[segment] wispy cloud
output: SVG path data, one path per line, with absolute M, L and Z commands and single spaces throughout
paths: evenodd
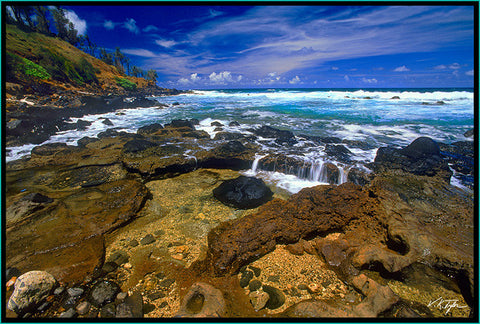
M 149 25 L 142 29 L 143 32 L 155 32 L 159 30 L 160 29 L 153 25 Z
M 133 18 L 129 18 L 128 20 L 123 23 L 123 27 L 130 31 L 131 32 L 135 34 L 139 34 L 140 31 L 136 24 L 136 22 Z
M 398 67 L 394 69 L 394 72 L 406 72 L 410 71 L 409 67 L 408 69 L 405 65 Z
M 138 56 L 142 57 L 153 58 L 158 56 L 150 50 L 142 49 L 122 49 L 122 52 L 126 53 L 126 54 Z
M 104 20 L 103 26 L 108 30 L 113 30 L 115 28 L 115 24 L 114 22 L 110 20 L 106 20 L 105 22 Z
M 176 41 L 170 40 L 160 39 L 155 40 L 155 42 L 156 44 L 161 46 L 164 47 L 169 48 L 176 45 L 177 43 Z
M 474 70 L 470 70 L 466 72 L 465 71 L 465 75 L 472 76 L 474 75 Z

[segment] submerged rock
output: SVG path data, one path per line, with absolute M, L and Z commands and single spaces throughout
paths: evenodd
M 226 312 L 226 304 L 221 291 L 208 284 L 199 282 L 193 284 L 185 296 L 181 303 L 180 308 L 176 316 L 177 317 L 223 317 Z
M 111 281 L 103 280 L 98 283 L 92 287 L 88 294 L 87 298 L 90 303 L 96 307 L 99 308 L 105 305 L 110 302 L 114 301 L 117 295 L 120 291 L 120 287 L 115 283 Z
M 213 190 L 214 196 L 223 203 L 234 208 L 245 209 L 255 208 L 265 203 L 271 199 L 273 195 L 272 191 L 266 186 L 262 179 L 252 177 L 241 176 L 235 179 L 225 181 L 218 187 Z

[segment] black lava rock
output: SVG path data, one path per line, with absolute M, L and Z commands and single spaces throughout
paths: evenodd
M 213 190 L 214 196 L 220 201 L 226 205 L 236 208 L 245 209 L 255 208 L 267 202 L 272 199 L 273 193 L 265 183 L 260 179 L 252 177 L 241 176 L 235 179 L 225 181 L 219 186 Z
M 263 126 L 258 129 L 254 130 L 254 133 L 259 136 L 267 138 L 275 138 L 276 143 L 281 144 L 287 144 L 292 145 L 296 143 L 298 143 L 297 142 L 294 135 L 291 131 L 284 130 L 280 130 L 269 126 Z
M 107 118 L 103 120 L 102 123 L 108 126 L 113 126 L 113 123 Z
M 172 122 L 168 124 L 164 125 L 174 128 L 178 128 L 185 127 L 190 128 L 193 130 L 195 130 L 194 124 L 191 122 L 193 121 L 178 119 L 174 120 L 172 120 Z

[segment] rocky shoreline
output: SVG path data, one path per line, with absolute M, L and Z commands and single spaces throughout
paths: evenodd
M 6 163 L 6 223 L 7 317 L 121 318 L 158 317 L 447 317 L 477 317 L 474 263 L 474 193 L 451 185 L 452 170 L 474 177 L 472 142 L 445 144 L 421 137 L 402 149 L 379 148 L 374 162 L 367 166 L 372 172 L 357 168 L 349 169 L 346 183 L 337 186 L 340 173 L 334 164 L 327 168 L 330 185 L 304 189 L 293 195 L 238 173 L 252 167 L 258 147 L 251 137 L 236 133 L 220 132 L 213 139 L 205 132 L 196 129 L 197 120 L 174 120 L 164 125 L 154 124 L 143 127 L 133 134 L 110 129 L 93 138 L 83 137 L 76 146 L 54 143 L 34 147 L 30 157 Z M 20 106 L 7 111 L 7 145 L 37 141 L 70 124 L 65 108 L 29 106 L 30 118 Z M 77 107 L 75 114 L 92 114 L 129 107 L 150 106 L 155 103 L 142 96 L 131 102 L 122 96 L 84 96 L 68 102 Z M 303 164 L 288 156 L 269 154 L 256 161 L 266 170 L 270 168 L 289 174 L 300 174 Z M 295 137 L 289 132 L 264 126 L 251 133 L 274 138 L 278 145 L 295 146 Z M 326 144 L 326 154 L 348 161 L 350 153 L 342 145 L 342 139 L 314 138 Z M 458 301 L 451 308 L 438 299 Z

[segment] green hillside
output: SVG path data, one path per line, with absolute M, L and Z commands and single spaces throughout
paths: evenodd
M 27 93 L 37 94 L 42 85 L 52 89 L 86 91 L 97 94 L 113 92 L 115 93 L 147 88 L 152 86 L 143 78 L 123 75 L 114 67 L 82 51 L 68 43 L 56 37 L 52 37 L 36 32 L 26 32 L 13 25 L 7 24 L 5 36 L 6 40 L 6 70 L 7 96 L 11 95 L 11 89 L 20 86 Z

